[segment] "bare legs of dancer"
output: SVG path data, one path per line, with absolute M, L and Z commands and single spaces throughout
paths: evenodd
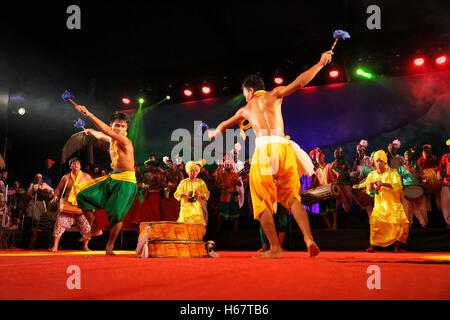
M 267 207 L 260 216 L 260 220 L 261 224 L 269 242 L 270 246 L 269 250 L 255 257 L 256 258 L 282 258 L 283 256 L 282 250 L 278 238 L 273 217 L 273 216 Z M 318 255 L 320 251 L 313 239 L 310 228 L 308 217 L 306 211 L 297 199 L 294 199 L 290 210 L 293 214 L 294 218 L 299 226 L 303 234 L 305 243 L 307 247 L 310 258 Z
M 110 255 L 112 256 L 116 255 L 113 252 L 115 242 L 122 227 L 123 223 L 124 222 L 119 222 L 115 224 L 114 224 L 109 233 L 109 238 L 108 242 L 106 246 L 106 255 Z
M 93 211 L 91 210 L 86 210 L 88 211 L 83 211 L 83 213 L 89 222 L 89 223 L 91 227 L 91 231 L 85 235 L 79 240 L 81 242 L 90 239 L 91 237 L 100 236 L 103 234 L 102 230 L 99 228 L 95 220 L 95 215 Z
M 49 249 L 50 252 L 57 252 L 58 250 L 59 242 L 61 237 L 54 237 L 54 242 L 52 247 L 50 248 Z M 83 241 L 83 251 L 91 251 L 88 246 L 89 240 L 89 239 Z

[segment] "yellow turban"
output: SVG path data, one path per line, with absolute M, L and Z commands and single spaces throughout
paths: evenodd
M 189 161 L 185 166 L 185 169 L 188 174 L 195 168 L 197 169 L 197 173 L 201 172 L 200 171 L 200 167 L 193 161 Z
M 206 165 L 206 161 L 203 159 L 202 159 L 198 161 L 197 160 L 196 164 L 202 167 L 204 167 Z
M 387 156 L 384 150 L 379 150 L 375 152 L 373 157 L 375 162 L 379 159 L 386 163 L 387 165 L 388 163 Z
M 449 138 L 446 142 L 446 145 L 450 146 L 450 140 Z

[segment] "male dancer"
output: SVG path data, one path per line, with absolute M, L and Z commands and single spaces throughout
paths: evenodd
M 250 184 L 253 206 L 254 218 L 260 221 L 269 242 L 271 249 L 255 257 L 260 258 L 283 258 L 283 253 L 277 235 L 273 215 L 276 211 L 278 201 L 292 213 L 303 233 L 304 238 L 310 257 L 318 255 L 320 251 L 313 239 L 306 211 L 302 205 L 299 193 L 300 189 L 300 182 L 299 173 L 313 174 L 314 168 L 308 155 L 300 149 L 297 145 L 285 138 L 283 120 L 281 110 L 282 99 L 308 84 L 322 68 L 331 61 L 332 51 L 323 53 L 318 63 L 300 75 L 290 85 L 277 87 L 266 93 L 264 82 L 260 77 L 253 75 L 246 78 L 242 86 L 243 93 L 247 101 L 247 105 L 238 110 L 236 114 L 229 119 L 223 122 L 214 130 L 208 132 L 210 138 L 214 138 L 219 134 L 246 118 L 256 133 L 256 149 L 252 160 L 250 172 Z M 276 186 L 274 179 L 278 180 Z
M 83 210 L 91 225 L 91 232 L 83 237 L 80 241 L 84 241 L 92 236 L 100 236 L 102 231 L 95 222 L 95 217 L 92 210 L 99 209 L 105 209 L 111 226 L 109 236 L 109 240 L 106 246 L 106 255 L 114 255 L 113 250 L 115 241 L 121 229 L 124 217 L 134 202 L 137 192 L 137 183 L 134 168 L 134 151 L 132 143 L 126 136 L 129 122 L 127 114 L 118 112 L 114 112 L 110 120 L 110 126 L 107 125 L 90 112 L 89 112 L 85 106 L 77 105 L 76 108 L 80 113 L 86 116 L 99 128 L 101 132 L 86 128 L 85 133 L 106 141 L 110 141 L 110 155 L 112 160 L 111 167 L 114 170 L 110 174 L 84 183 L 80 187 L 81 190 L 77 196 L 78 207 Z
M 93 178 L 88 174 L 81 171 L 81 163 L 79 158 L 73 158 L 69 161 L 69 165 L 71 172 L 63 176 L 59 184 L 55 190 L 54 196 L 51 203 L 54 203 L 65 193 L 63 200 L 64 207 L 60 212 L 56 220 L 53 230 L 53 235 L 54 239 L 53 246 L 48 250 L 52 252 L 57 252 L 60 239 L 63 233 L 68 229 L 76 222 L 80 233 L 84 236 L 90 232 L 91 228 L 89 223 L 85 216 L 80 209 L 77 208 L 77 204 L 76 197 L 79 189 L 77 185 L 90 180 Z M 83 251 L 90 251 L 88 247 L 89 239 L 85 239 L 83 245 Z

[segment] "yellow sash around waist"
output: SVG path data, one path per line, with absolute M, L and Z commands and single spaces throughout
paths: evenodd
M 137 183 L 136 177 L 134 171 L 122 171 L 124 172 L 119 172 L 115 173 L 113 172 L 107 175 L 91 180 L 79 184 L 79 189 L 80 191 L 85 189 L 109 178 L 120 181 L 125 181 L 135 183 Z

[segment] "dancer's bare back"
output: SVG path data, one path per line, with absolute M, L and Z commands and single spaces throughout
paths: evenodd
M 274 135 L 284 137 L 284 124 L 281 109 L 282 99 L 308 84 L 323 67 L 331 61 L 332 51 L 328 51 L 323 53 L 319 62 L 308 70 L 301 74 L 293 82 L 286 86 L 279 86 L 270 91 L 254 96 L 255 92 L 254 88 L 243 88 L 243 93 L 247 101 L 247 105 L 239 109 L 234 116 L 220 124 L 216 129 L 208 132 L 209 137 L 212 139 L 234 125 L 245 119 L 248 120 L 257 137 L 261 136 Z

